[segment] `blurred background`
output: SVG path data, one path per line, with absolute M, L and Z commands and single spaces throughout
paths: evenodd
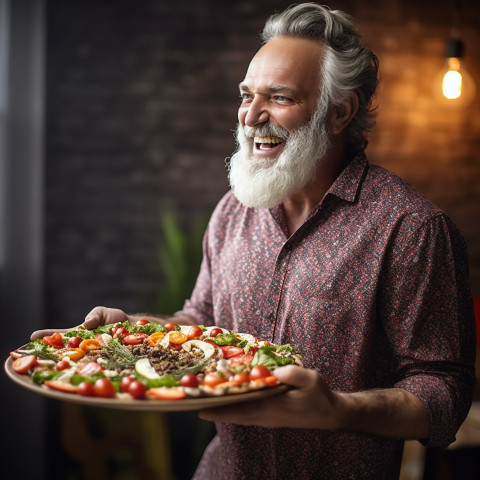
M 130 312 L 172 313 L 191 291 L 198 267 L 202 231 L 215 204 L 228 189 L 224 161 L 233 151 L 239 84 L 259 43 L 259 33 L 268 15 L 289 5 L 291 1 L 267 0 L 0 0 L 0 285 L 1 355 L 5 360 L 10 350 L 26 342 L 32 330 L 44 327 L 67 327 L 79 324 L 95 305 L 115 306 Z M 328 5 L 353 15 L 367 45 L 379 55 L 382 84 L 378 96 L 378 124 L 367 151 L 370 160 L 400 174 L 449 214 L 462 230 L 469 249 L 472 292 L 480 297 L 480 11 L 477 0 L 333 0 Z M 79 407 L 41 398 L 13 384 L 1 374 L 3 471 L 18 478 L 55 479 L 189 479 L 212 432 L 212 427 L 192 414 L 146 414 Z M 476 85 L 476 94 L 449 101 L 441 95 L 438 77 L 446 66 L 445 44 L 452 35 L 462 39 L 464 46 L 462 62 Z M 462 460 L 455 473 L 435 451 L 436 459 L 429 478 L 471 478 L 471 455 Z

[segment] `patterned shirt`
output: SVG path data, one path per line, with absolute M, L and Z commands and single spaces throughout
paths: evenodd
M 350 162 L 300 228 L 289 237 L 282 205 L 271 209 L 244 208 L 229 191 L 216 207 L 205 236 L 203 264 L 194 291 L 180 314 L 192 315 L 200 324 L 215 324 L 279 344 L 290 343 L 302 354 L 305 366 L 319 372 L 334 391 L 352 392 L 368 389 L 398 387 L 414 393 L 424 404 L 431 418 L 431 436 L 425 443 L 430 446 L 446 446 L 452 441 L 470 406 L 474 381 L 475 330 L 468 280 L 468 265 L 464 242 L 458 230 L 446 215 L 400 178 L 377 166 L 370 165 L 362 152 Z M 269 479 L 393 479 L 398 477 L 404 441 L 356 433 L 335 433 L 316 429 L 268 428 L 217 424 L 217 435 L 207 449 L 194 477 L 203 480 L 262 478 Z

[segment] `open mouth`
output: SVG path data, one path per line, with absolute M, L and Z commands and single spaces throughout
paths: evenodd
M 285 141 L 282 138 L 274 136 L 269 136 L 263 137 L 255 136 L 254 141 L 256 149 L 261 150 L 270 150 L 275 148 L 282 144 Z

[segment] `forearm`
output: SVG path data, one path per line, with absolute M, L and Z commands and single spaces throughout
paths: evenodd
M 429 416 L 422 402 L 414 394 L 399 388 L 376 390 L 346 394 L 339 394 L 339 430 L 353 431 L 386 437 L 408 439 L 427 439 L 430 431 L 430 421 Z

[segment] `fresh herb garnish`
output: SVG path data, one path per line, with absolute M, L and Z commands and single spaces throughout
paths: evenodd
M 125 368 L 126 367 L 133 367 L 140 357 L 135 355 L 123 345 L 116 339 L 112 339 L 106 347 L 105 351 L 108 357 L 106 362 L 104 364 L 105 368 L 109 369 L 110 361 L 111 361 L 113 366 Z

